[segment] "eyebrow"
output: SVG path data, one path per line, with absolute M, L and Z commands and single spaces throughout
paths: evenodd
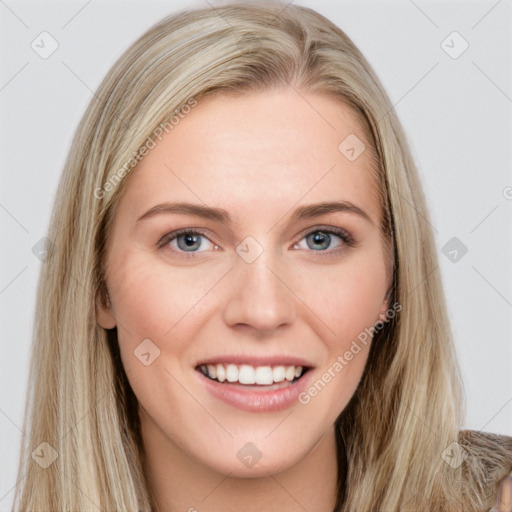
M 163 214 L 186 214 L 220 222 L 230 226 L 233 224 L 230 214 L 225 209 L 198 204 L 183 202 L 177 202 L 173 203 L 164 203 L 154 206 L 138 218 L 136 222 Z M 352 213 L 358 215 L 373 224 L 373 219 L 363 210 L 357 206 L 347 201 L 333 201 L 329 202 L 323 202 L 306 205 L 300 207 L 295 210 L 291 218 L 291 222 L 313 218 L 323 215 L 336 212 L 343 212 Z

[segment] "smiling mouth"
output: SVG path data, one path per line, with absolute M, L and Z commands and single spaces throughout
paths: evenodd
M 232 364 L 202 364 L 195 368 L 201 372 L 204 376 L 216 382 L 227 384 L 240 384 L 248 387 L 253 386 L 257 388 L 263 386 L 268 390 L 270 386 L 277 385 L 281 385 L 292 384 L 299 380 L 310 368 L 302 366 L 288 365 L 281 365 L 253 366 L 245 364 L 240 365 Z

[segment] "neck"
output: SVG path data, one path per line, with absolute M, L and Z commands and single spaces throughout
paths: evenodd
M 141 428 L 145 455 L 144 468 L 153 503 L 153 512 L 200 512 L 204 510 L 211 512 L 224 512 L 228 510 L 243 510 L 247 512 L 258 512 L 262 510 L 269 512 L 302 512 L 306 510 L 315 510 L 315 512 L 333 512 L 336 501 L 338 471 L 336 437 L 333 425 L 300 462 L 284 471 L 277 473 L 268 472 L 266 476 L 255 478 L 240 478 L 220 473 L 186 453 L 166 436 L 147 414 L 141 414 Z

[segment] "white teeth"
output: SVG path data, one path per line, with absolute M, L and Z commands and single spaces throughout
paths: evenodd
M 212 365 L 208 365 L 207 368 L 208 373 L 210 377 L 215 378 L 216 378 L 216 366 Z
M 216 377 L 211 375 L 209 375 L 210 377 L 215 378 L 221 382 L 224 382 L 226 378 L 226 374 L 224 366 L 220 364 L 217 364 L 216 369 Z
M 286 368 L 286 372 L 285 374 L 286 380 L 291 381 L 294 379 L 295 375 L 295 367 L 293 366 L 289 366 Z
M 285 374 L 286 374 L 284 366 L 278 366 L 273 368 L 273 381 L 276 382 L 281 382 L 285 380 Z
M 201 365 L 201 369 L 202 373 L 220 382 L 227 381 L 231 383 L 239 382 L 240 384 L 251 385 L 270 385 L 286 380 L 290 382 L 299 377 L 303 374 L 304 370 L 302 366 L 263 366 L 255 367 L 248 365 L 242 365 L 238 366 L 234 364 L 225 365 L 221 364 L 209 365 Z
M 237 366 L 232 364 L 227 365 L 226 374 L 226 380 L 229 382 L 234 382 L 238 381 L 239 372 Z
M 238 379 L 241 384 L 254 384 L 256 383 L 255 370 L 254 368 L 248 365 L 242 365 L 239 371 L 239 375 Z
M 256 383 L 262 385 L 269 385 L 273 384 L 273 375 L 272 370 L 270 366 L 266 366 L 264 367 L 257 367 L 255 373 L 256 377 Z

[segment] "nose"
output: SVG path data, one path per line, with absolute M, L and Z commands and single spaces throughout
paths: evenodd
M 274 258 L 269 257 L 265 250 L 254 262 L 248 263 L 241 258 L 237 258 L 234 269 L 230 272 L 230 289 L 223 316 L 227 325 L 238 330 L 252 331 L 259 337 L 271 335 L 280 327 L 292 324 L 296 316 L 296 304 L 297 298 L 294 294 L 290 282 L 290 273 L 285 271 L 282 265 Z

